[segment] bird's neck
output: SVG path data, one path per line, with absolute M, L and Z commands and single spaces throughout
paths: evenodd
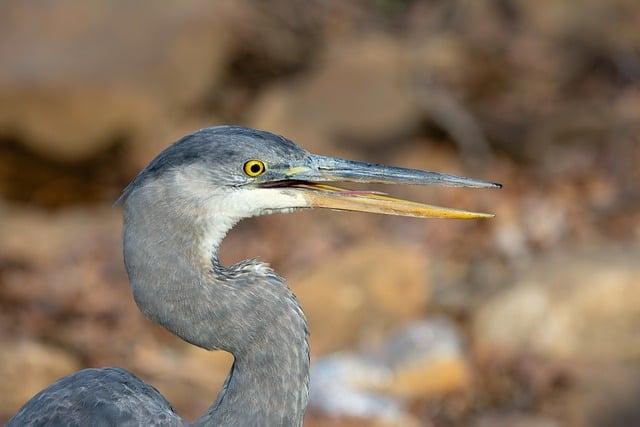
M 282 344 L 282 337 L 278 340 L 281 344 L 277 345 L 257 341 L 243 353 L 235 356 L 234 364 L 216 401 L 203 416 L 196 421 L 197 426 L 257 425 L 272 426 L 301 426 L 307 403 L 309 372 L 309 358 L 306 337 L 289 337 L 286 344 Z M 281 327 L 289 327 L 292 325 L 281 325 Z M 297 342 L 290 342 L 293 338 Z
M 222 349 L 234 354 L 234 365 L 219 396 L 210 408 L 195 424 L 202 425 L 301 425 L 307 401 L 308 390 L 309 358 L 306 321 L 296 299 L 284 282 L 267 266 L 256 261 L 244 261 L 226 268 L 218 262 L 217 249 L 229 229 L 237 222 L 235 218 L 224 217 L 223 212 L 212 219 L 184 215 L 161 206 L 139 206 L 150 202 L 139 198 L 128 201 L 125 207 L 125 262 L 136 302 L 145 315 L 190 343 L 208 349 Z
M 230 303 L 243 320 L 248 320 L 257 326 L 251 328 L 252 339 L 236 348 L 229 349 L 234 356 L 233 366 L 216 401 L 195 424 L 201 426 L 251 425 L 270 426 L 301 426 L 308 399 L 309 365 L 309 350 L 307 338 L 307 327 L 305 317 L 294 296 L 284 283 L 269 267 L 254 260 L 242 262 L 227 268 L 221 266 L 214 257 L 213 264 L 213 273 L 216 278 L 214 283 L 219 286 L 227 286 L 233 281 L 240 304 Z M 261 278 L 256 281 L 233 280 L 232 277 L 240 277 L 238 272 L 254 270 Z

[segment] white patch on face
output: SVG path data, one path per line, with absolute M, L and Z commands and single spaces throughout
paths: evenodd
M 172 184 L 180 188 L 180 194 L 187 204 L 198 208 L 200 217 L 206 221 L 205 231 L 206 235 L 202 241 L 203 249 L 211 252 L 215 251 L 230 229 L 241 220 L 246 218 L 274 213 L 285 213 L 301 208 L 309 207 L 309 203 L 304 194 L 287 188 L 270 188 L 214 186 L 206 179 L 197 175 L 197 171 L 187 169 L 174 173 L 172 180 Z
M 309 207 L 308 201 L 302 194 L 284 189 L 270 188 L 237 188 L 230 190 L 223 194 L 217 194 L 209 198 L 206 204 L 206 210 L 209 217 L 207 238 L 210 249 L 214 251 L 230 229 L 239 221 L 246 218 L 274 213 L 287 213 L 299 208 Z

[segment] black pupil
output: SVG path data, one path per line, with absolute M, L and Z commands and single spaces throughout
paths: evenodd
M 257 173 L 261 171 L 261 166 L 259 164 L 255 163 L 250 166 L 250 171 L 253 173 Z

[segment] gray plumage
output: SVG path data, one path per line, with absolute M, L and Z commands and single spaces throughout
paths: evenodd
M 120 368 L 105 368 L 103 369 L 85 369 L 63 378 L 34 396 L 15 416 L 8 425 L 21 426 L 25 425 L 40 426 L 93 426 L 97 427 L 146 425 L 153 426 L 183 426 L 183 421 L 175 413 L 167 400 L 154 388 L 146 384 L 132 374 Z
M 211 218 L 199 207 L 205 203 L 199 190 L 227 187 L 230 191 L 253 180 L 242 173 L 242 165 L 249 159 L 258 158 L 275 164 L 282 159 L 303 158 L 307 153 L 285 138 L 269 133 L 238 127 L 224 126 L 201 130 L 180 140 L 158 155 L 128 186 L 120 200 L 124 207 L 124 256 L 135 299 L 143 313 L 187 341 L 204 348 L 227 350 L 235 356 L 234 365 L 222 391 L 213 405 L 195 424 L 200 425 L 248 425 L 281 426 L 300 425 L 306 407 L 309 357 L 306 322 L 295 298 L 283 280 L 267 266 L 256 260 L 247 260 L 226 268 L 218 261 L 215 250 L 226 233 L 241 217 Z M 9 421 L 9 426 L 38 425 L 182 425 L 183 421 L 156 390 L 124 370 L 109 368 L 84 370 L 64 378 L 36 395 Z M 205 242 L 209 220 L 220 223 L 219 233 Z
M 201 130 L 183 138 L 159 154 L 128 186 L 119 200 L 124 209 L 124 259 L 135 302 L 146 316 L 188 342 L 209 350 L 222 349 L 234 355 L 233 366 L 221 391 L 211 406 L 194 424 L 222 426 L 301 426 L 307 402 L 309 376 L 309 352 L 305 317 L 295 297 L 283 280 L 266 265 L 256 260 L 246 260 L 231 266 L 223 266 L 218 260 L 217 249 L 228 231 L 242 218 L 311 207 L 321 207 L 415 216 L 483 217 L 487 215 L 441 209 L 435 213 L 433 207 L 391 199 L 365 195 L 322 186 L 316 182 L 341 180 L 425 184 L 436 183 L 490 187 L 496 184 L 442 174 L 335 159 L 310 154 L 287 139 L 270 133 L 234 126 L 221 126 Z M 30 399 L 9 422 L 8 426 L 111 426 L 186 425 L 159 392 L 127 371 L 116 368 L 82 370 L 59 380 Z M 245 166 L 258 159 L 265 166 L 256 174 Z

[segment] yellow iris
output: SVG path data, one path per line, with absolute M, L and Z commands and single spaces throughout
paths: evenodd
M 263 162 L 259 160 L 248 160 L 244 165 L 244 171 L 248 176 L 252 177 L 256 177 L 260 175 L 265 172 L 266 168 Z

